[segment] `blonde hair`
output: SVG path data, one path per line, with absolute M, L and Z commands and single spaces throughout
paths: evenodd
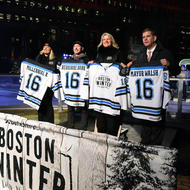
M 56 58 L 55 57 L 53 50 L 52 51 L 52 48 L 50 52 L 49 59 L 50 61 Z
M 103 42 L 103 37 L 107 35 L 110 39 L 111 40 L 111 44 L 114 48 L 119 49 L 119 47 L 114 38 L 111 34 L 106 32 L 107 33 L 103 33 L 101 36 L 101 38 L 100 42 L 97 47 L 100 48 L 98 47 L 102 46 Z
M 49 46 L 51 49 L 49 56 L 49 61 L 51 61 L 55 59 L 55 55 L 52 49 L 48 43 L 45 43 L 44 47 L 45 46 Z M 43 50 L 41 50 L 40 53 L 41 55 L 44 54 Z

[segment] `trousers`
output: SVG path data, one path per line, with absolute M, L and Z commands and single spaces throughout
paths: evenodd
M 96 111 L 97 124 L 98 132 L 102 133 L 106 133 L 114 136 L 117 136 L 119 127 L 120 125 L 120 116 L 115 116 L 103 113 L 97 112 Z
M 40 121 L 44 121 L 52 123 L 54 123 L 54 111 L 52 102 L 53 96 L 53 91 L 49 88 L 47 88 L 46 92 L 41 102 L 40 106 L 38 110 L 38 120 Z

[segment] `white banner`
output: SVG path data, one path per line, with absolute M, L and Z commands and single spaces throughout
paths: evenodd
M 27 190 L 31 189 L 38 190 L 96 190 L 109 189 L 118 190 L 122 189 L 133 190 L 142 189 L 159 190 L 176 189 L 176 170 L 175 166 L 177 151 L 176 149 L 169 149 L 164 147 L 148 146 L 144 146 L 136 143 L 119 141 L 116 137 L 104 134 L 96 134 L 92 132 L 67 129 L 61 126 L 43 122 L 28 120 L 22 117 L 9 114 L 0 113 L 0 189 L 8 189 Z

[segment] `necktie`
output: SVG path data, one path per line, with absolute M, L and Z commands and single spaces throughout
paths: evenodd
M 148 59 L 147 57 L 148 62 L 150 62 L 151 56 L 151 51 L 148 51 Z

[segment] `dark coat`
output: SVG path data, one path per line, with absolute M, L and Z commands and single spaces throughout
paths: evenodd
M 39 53 L 36 58 L 36 61 L 42 64 L 47 65 L 49 64 L 49 56 L 50 55 L 46 56 L 43 54 L 41 54 Z
M 72 55 L 71 58 L 72 60 L 76 60 L 87 64 L 89 60 L 88 56 L 84 53 L 82 53 L 78 56 Z
M 35 61 L 37 61 L 39 63 L 47 66 L 54 69 L 54 72 L 58 72 L 57 67 L 57 60 L 58 62 L 57 58 L 53 59 L 54 60 L 49 60 L 49 56 L 50 55 L 46 56 L 43 54 L 41 54 L 39 53 L 36 58 Z
M 103 63 L 110 63 L 121 64 L 119 63 L 124 62 L 124 60 L 123 56 L 120 51 L 119 49 L 112 47 L 106 47 L 106 48 L 102 46 L 101 45 L 98 49 L 97 53 L 96 62 Z
M 135 62 L 133 63 L 132 67 L 135 66 L 135 67 L 138 66 L 157 66 L 161 65 L 160 59 L 167 59 L 170 63 L 169 71 L 171 67 L 172 69 L 172 64 L 174 64 L 173 61 L 174 63 L 173 57 L 170 52 L 170 51 L 165 48 L 161 45 L 162 44 L 158 42 L 156 47 L 152 55 L 150 62 L 147 61 L 147 56 L 146 51 L 148 50 L 144 47 L 137 56 L 137 58 Z

